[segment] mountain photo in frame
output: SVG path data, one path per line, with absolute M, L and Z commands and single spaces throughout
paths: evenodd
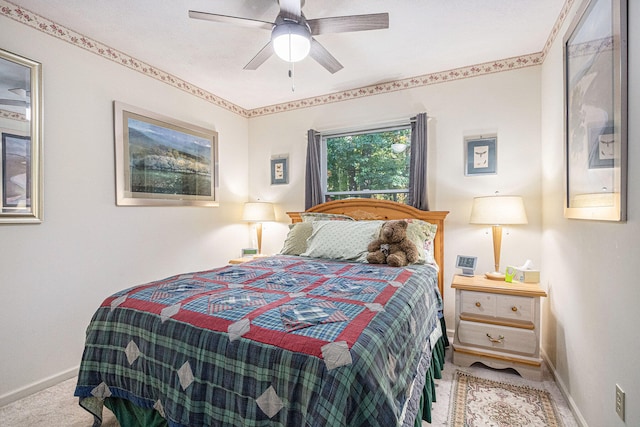
M 114 104 L 115 124 L 117 205 L 124 206 L 218 206 L 218 139 L 217 132 L 117 102 Z

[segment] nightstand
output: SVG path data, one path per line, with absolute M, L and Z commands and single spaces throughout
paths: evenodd
M 253 257 L 240 257 L 242 258 L 237 258 L 229 260 L 228 263 L 231 264 L 241 264 L 250 261 L 254 259 Z
M 453 363 L 460 366 L 469 366 L 478 361 L 490 367 L 499 369 L 512 368 L 526 378 L 540 380 L 542 373 L 542 360 L 540 356 L 540 298 L 547 296 L 546 292 L 537 284 L 515 282 L 511 283 L 487 279 L 482 276 L 468 276 L 455 275 L 451 285 L 456 291 L 455 333 L 453 347 Z
M 254 255 L 243 257 L 232 259 L 227 262 L 230 264 L 241 264 L 246 262 L 251 261 L 257 258 L 266 257 L 270 255 L 259 254 L 258 255 Z

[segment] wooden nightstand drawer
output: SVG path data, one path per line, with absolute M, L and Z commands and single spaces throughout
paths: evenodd
M 534 302 L 533 298 L 526 297 L 501 295 L 497 297 L 496 312 L 496 316 L 509 319 L 527 321 L 533 322 L 534 318 Z
M 517 296 L 501 295 L 482 292 L 466 291 L 460 291 L 461 314 L 479 315 L 493 317 L 532 322 L 534 319 L 534 298 Z
M 460 296 L 461 312 L 464 313 L 488 316 L 496 316 L 496 295 L 488 293 L 468 291 L 461 291 Z
M 460 343 L 464 345 L 520 353 L 527 355 L 534 355 L 537 349 L 536 335 L 534 330 L 502 326 L 461 320 L 459 323 L 457 332 Z

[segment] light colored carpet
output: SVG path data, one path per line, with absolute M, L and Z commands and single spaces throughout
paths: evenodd
M 77 397 L 73 397 L 77 379 L 75 377 L 59 384 L 0 408 L 0 426 L 7 427 L 91 427 L 93 423 L 93 416 L 88 412 L 79 406 Z M 119 424 L 112 413 L 106 407 L 103 412 L 103 427 L 119 427 Z
M 78 405 L 78 399 L 73 394 L 77 378 L 73 378 L 35 394 L 0 408 L 0 427 L 91 427 L 93 423 L 93 417 Z M 446 352 L 446 362 L 442 380 L 436 380 L 437 401 L 433 407 L 433 424 L 423 422 L 423 427 L 436 426 L 449 426 L 450 400 L 456 371 L 460 370 L 478 377 L 511 384 L 522 385 L 548 391 L 553 400 L 563 427 L 574 427 L 578 426 L 571 412 L 550 373 L 545 369 L 542 382 L 522 379 L 515 371 L 507 370 L 500 371 L 491 369 L 478 364 L 465 368 L 457 367 L 451 363 L 451 347 Z M 119 426 L 112 413 L 105 408 L 103 427 L 115 427 Z

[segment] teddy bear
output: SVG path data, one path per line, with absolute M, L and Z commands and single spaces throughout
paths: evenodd
M 418 250 L 415 244 L 407 238 L 407 233 L 408 223 L 403 220 L 391 220 L 383 223 L 378 238 L 368 244 L 367 262 L 374 264 L 380 264 L 387 263 L 388 265 L 396 267 L 405 266 L 418 260 Z

